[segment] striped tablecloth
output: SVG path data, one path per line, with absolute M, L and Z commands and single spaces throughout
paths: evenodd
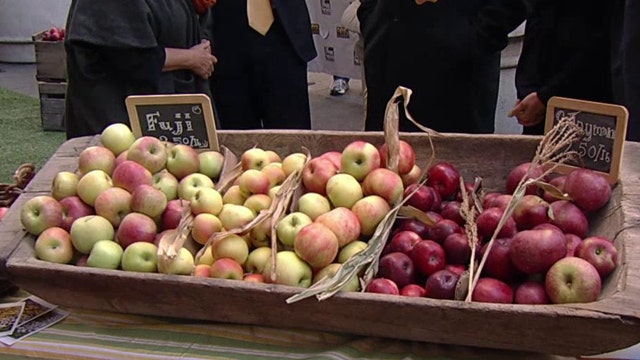
M 0 359 L 7 360 L 24 358 L 77 360 L 96 359 L 125 360 L 152 359 L 359 359 L 561 359 L 557 357 L 527 353 L 432 344 L 313 331 L 299 330 L 232 324 L 225 324 L 133 315 L 78 309 L 64 309 L 70 312 L 69 316 L 57 324 L 23 339 L 10 346 L 0 345 Z M 8 302 L 20 299 L 13 296 L 2 300 Z

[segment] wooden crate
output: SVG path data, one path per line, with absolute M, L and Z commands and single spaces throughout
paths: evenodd
M 66 54 L 63 41 L 42 41 L 45 31 L 42 31 L 32 35 L 36 61 L 36 78 L 40 81 L 65 81 L 67 77 L 66 64 Z
M 591 225 L 594 233 L 614 238 L 620 256 L 618 269 L 606 281 L 599 301 L 584 304 L 542 305 L 491 304 L 404 297 L 369 293 L 340 293 L 322 303 L 313 298 L 290 304 L 284 301 L 301 290 L 287 286 L 185 276 L 137 273 L 53 264 L 37 260 L 34 255 L 34 237 L 24 233 L 19 222 L 19 209 L 24 202 L 37 195 L 49 194 L 52 178 L 57 172 L 76 170 L 79 151 L 96 142 L 96 138 L 86 137 L 66 141 L 34 178 L 0 225 L 0 251 L 7 276 L 20 287 L 51 302 L 62 306 L 223 322 L 310 329 L 429 342 L 504 349 L 513 349 L 573 356 L 601 353 L 640 343 L 640 226 L 640 162 L 635 158 L 640 151 L 640 143 L 626 143 L 620 183 L 614 188 L 612 200 L 595 218 Z M 465 177 L 482 176 L 488 190 L 503 189 L 506 175 L 512 167 L 531 158 L 538 143 L 539 137 L 504 135 L 473 136 L 467 135 L 448 135 L 434 139 L 437 159 L 457 164 Z M 314 156 L 329 150 L 339 150 L 356 138 L 380 145 L 384 139 L 380 133 L 306 131 L 220 131 L 219 140 L 237 153 L 255 145 L 274 150 L 283 155 L 299 151 L 304 144 Z M 421 134 L 403 135 L 416 149 L 419 164 L 425 165 L 430 153 L 427 139 Z
M 47 82 L 39 81 L 38 86 L 39 92 L 42 127 L 44 130 L 57 131 L 65 131 L 65 97 L 67 84 L 64 82 Z

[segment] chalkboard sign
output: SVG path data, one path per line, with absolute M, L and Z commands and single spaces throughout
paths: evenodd
M 212 106 L 209 97 L 203 94 L 176 94 L 174 95 L 143 95 L 129 96 L 125 101 L 132 131 L 136 137 L 147 136 L 152 136 L 168 142 L 189 145 L 198 151 L 211 150 L 220 151 L 216 133 L 216 128 Z
M 567 173 L 577 167 L 585 167 L 599 172 L 605 175 L 611 184 L 617 183 L 628 118 L 628 113 L 625 107 L 616 105 L 601 103 L 558 97 L 553 97 L 548 101 L 546 115 L 545 132 L 550 131 L 553 126 L 562 119 L 568 119 L 576 124 L 584 133 L 582 139 L 576 142 L 571 146 L 571 150 L 575 150 L 581 157 L 576 162 L 558 167 L 558 170 L 563 173 Z

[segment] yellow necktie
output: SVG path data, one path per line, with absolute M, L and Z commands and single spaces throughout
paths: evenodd
M 248 18 L 249 26 L 264 36 L 267 32 L 272 24 L 274 20 L 271 4 L 270 0 L 247 0 L 247 14 Z

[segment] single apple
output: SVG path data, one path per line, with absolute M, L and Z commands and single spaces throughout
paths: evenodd
M 123 123 L 113 123 L 103 129 L 100 135 L 100 143 L 105 147 L 112 151 L 116 156 L 129 149 L 135 140 L 135 136 L 129 127 Z
M 326 190 L 327 196 L 334 207 L 342 207 L 351 208 L 359 200 L 363 198 L 363 192 L 361 184 L 356 178 L 349 174 L 345 173 L 338 173 L 330 178 L 327 183 Z
M 76 173 L 68 171 L 62 171 L 57 173 L 52 181 L 51 195 L 55 200 L 60 200 L 66 197 L 73 196 L 77 195 L 77 186 L 79 181 L 79 177 Z
M 190 208 L 193 214 L 196 215 L 203 213 L 208 213 L 214 215 L 218 215 L 222 209 L 223 203 L 223 199 L 218 190 L 212 188 L 206 187 L 202 187 L 196 191 L 194 195 L 190 201 Z
M 243 205 L 244 206 L 250 209 L 257 215 L 263 210 L 268 210 L 271 205 L 272 199 L 269 195 L 265 194 L 255 194 L 248 197 L 245 201 Z
M 212 236 L 216 233 L 222 231 L 222 224 L 217 216 L 209 213 L 203 213 L 196 215 L 193 219 L 191 234 L 193 238 L 198 244 L 205 245 Z
M 209 264 L 198 264 L 194 267 L 192 275 L 196 277 L 210 277 L 211 269 L 211 265 Z
M 74 256 L 74 249 L 71 240 L 70 234 L 64 229 L 60 227 L 49 227 L 39 234 L 35 242 L 34 248 L 36 257 L 39 259 L 50 262 L 64 264 L 70 263 Z
M 282 163 L 276 163 L 272 162 L 260 170 L 266 174 L 269 180 L 270 184 L 270 189 L 274 187 L 274 186 L 278 186 L 282 184 L 287 177 L 282 169 Z
M 423 239 L 416 233 L 412 231 L 406 230 L 402 230 L 395 233 L 391 238 L 389 242 L 389 252 L 400 252 L 409 255 L 415 244 Z
M 310 286 L 312 282 L 312 268 L 294 252 L 285 250 L 277 252 L 275 256 L 275 269 L 272 268 L 271 260 L 266 262 L 263 271 L 265 282 L 298 287 L 306 288 Z
M 399 147 L 398 156 L 397 173 L 401 175 L 409 173 L 415 165 L 415 151 L 413 147 L 407 142 L 403 140 L 399 140 L 398 147 Z M 381 167 L 387 168 L 388 164 L 388 144 L 384 143 L 379 150 L 381 161 Z
M 116 242 L 112 240 L 101 240 L 96 242 L 92 248 L 87 259 L 87 266 L 96 268 L 109 269 L 117 269 L 120 267 L 122 258 L 124 251 L 122 247 Z
M 459 224 L 452 220 L 446 219 L 443 218 L 435 223 L 430 230 L 430 239 L 435 241 L 441 244 L 443 244 L 445 240 L 449 235 L 454 234 L 464 234 L 464 229 Z
M 188 145 L 184 144 L 176 144 L 167 151 L 166 169 L 171 173 L 179 180 L 190 174 L 199 172 L 200 164 L 199 156 L 195 149 Z
M 243 227 L 253 221 L 256 216 L 252 210 L 242 205 L 225 204 L 218 216 L 221 222 L 224 229 L 229 230 Z
M 142 136 L 134 141 L 134 142 L 129 148 L 127 154 L 127 159 L 134 161 L 145 167 L 152 175 L 166 167 L 168 157 L 167 150 L 164 143 L 156 137 L 148 136 Z
M 178 198 L 178 191 L 179 181 L 175 176 L 165 169 L 164 169 L 152 175 L 152 185 L 156 188 L 164 193 L 168 201 Z
M 510 304 L 513 303 L 514 296 L 512 288 L 507 284 L 499 280 L 487 277 L 485 277 L 478 280 L 472 294 L 472 301 L 481 302 Z
M 244 238 L 235 234 L 231 234 L 227 236 L 219 239 L 212 243 L 211 249 L 214 260 L 222 258 L 230 258 L 242 265 L 244 265 L 247 259 L 249 252 L 249 246 Z
M 286 156 L 282 161 L 282 169 L 287 177 L 296 171 L 302 171 L 306 163 L 306 155 L 302 153 L 293 153 Z
M 524 195 L 515 206 L 512 216 L 516 224 L 517 230 L 527 230 L 532 228 L 537 225 L 549 222 L 550 221 L 549 212 L 550 204 L 537 195 Z
M 158 232 L 156 222 L 149 216 L 141 213 L 131 212 L 123 218 L 116 232 L 115 238 L 118 243 L 125 249 L 134 243 L 139 242 L 146 242 L 153 243 L 155 237 Z
M 340 172 L 341 168 L 341 164 L 342 152 L 338 151 L 329 151 L 320 155 L 319 158 L 327 159 L 331 161 L 336 167 Z
M 440 299 L 454 300 L 456 289 L 460 276 L 452 271 L 445 269 L 437 271 L 428 277 L 425 284 L 425 297 Z
M 126 271 L 143 272 L 157 272 L 158 256 L 158 247 L 151 242 L 139 241 L 141 242 L 135 242 L 125 248 L 122 257 L 121 263 L 122 269 Z
M 90 206 L 85 203 L 77 196 L 68 196 L 58 201 L 62 207 L 63 214 L 62 215 L 62 222 L 61 227 L 67 231 L 70 231 L 71 226 L 73 222 L 77 219 L 81 217 L 95 214 L 94 208 Z
M 317 222 L 313 222 L 301 228 L 297 233 L 294 240 L 293 247 L 296 254 L 314 269 L 319 269 L 324 267 L 331 263 L 335 260 L 339 250 L 339 243 L 337 237 L 329 228 L 322 224 Z
M 78 157 L 78 170 L 81 175 L 89 172 L 93 170 L 101 170 L 110 175 L 112 174 L 116 164 L 116 157 L 114 153 L 106 147 L 96 145 L 85 148 L 81 151 Z
M 373 235 L 378 226 L 391 209 L 389 203 L 383 198 L 377 195 L 369 195 L 359 200 L 352 206 L 351 210 L 359 220 L 361 228 L 361 234 L 367 237 Z
M 414 165 L 414 166 L 411 170 L 411 171 L 405 174 L 401 175 L 402 181 L 403 179 L 403 184 L 405 188 L 409 186 L 410 185 L 419 183 L 420 180 L 422 176 L 422 170 L 418 165 Z
M 401 288 L 400 291 L 400 295 L 404 296 L 413 297 L 425 297 L 426 293 L 426 292 L 425 288 L 417 284 L 408 284 Z
M 246 198 L 254 194 L 268 194 L 271 184 L 268 175 L 260 170 L 252 169 L 248 169 L 240 174 L 237 179 L 237 183 L 240 191 L 244 196 Z
M 94 207 L 95 200 L 101 192 L 113 186 L 112 178 L 108 174 L 101 170 L 92 170 L 80 178 L 77 188 L 77 195 L 87 204 Z
M 113 172 L 112 177 L 113 186 L 119 187 L 131 192 L 138 186 L 143 184 L 152 185 L 154 181 L 152 173 L 142 165 L 130 160 L 126 160 L 116 166 Z
M 411 283 L 415 283 L 416 277 L 413 261 L 411 259 L 407 254 L 400 252 L 392 252 L 381 257 L 379 261 L 378 272 L 376 276 L 389 279 L 396 283 L 399 289 Z
M 326 187 L 328 180 L 338 172 L 338 169 L 329 159 L 317 157 L 310 160 L 305 166 L 302 171 L 302 183 L 307 191 L 317 193 L 321 195 L 326 195 Z
M 545 279 L 545 286 L 546 292 L 552 303 L 556 304 L 575 303 L 582 303 L 591 302 L 597 300 L 601 291 L 601 278 L 596 268 L 587 261 L 577 257 L 564 257 L 553 264 L 546 274 Z
M 224 155 L 217 151 L 211 150 L 203 151 L 198 154 L 199 162 L 199 169 L 197 172 L 201 173 L 216 181 L 218 180 L 222 171 L 224 163 Z
M 538 230 L 526 230 L 518 232 L 513 236 L 510 249 L 510 257 L 513 264 L 521 271 L 527 274 L 545 273 L 556 261 L 566 256 L 566 241 L 562 232 L 549 229 L 540 229 Z
M 313 220 L 317 219 L 319 216 L 328 212 L 331 210 L 331 205 L 329 200 L 327 197 L 315 192 L 309 192 L 304 194 L 298 199 L 297 204 L 297 211 L 304 213 L 308 216 Z
M 506 192 L 510 194 L 514 194 L 513 193 L 520 182 L 524 179 L 539 178 L 544 174 L 544 168 L 539 165 L 533 168 L 531 162 L 525 162 L 519 164 L 512 169 L 509 173 L 506 180 Z M 527 186 L 525 190 L 525 194 L 529 194 L 531 195 L 536 194 L 538 190 L 538 185 L 532 184 Z M 542 179 L 543 181 L 546 179 Z
M 316 284 L 325 278 L 330 278 L 334 276 L 338 272 L 341 267 L 341 263 L 332 263 L 317 271 L 313 277 L 312 284 Z M 358 277 L 354 274 L 340 289 L 340 291 L 345 292 L 354 292 L 359 290 L 360 286 Z
M 415 244 L 409 255 L 413 262 L 417 272 L 427 277 L 436 272 L 443 269 L 446 263 L 446 256 L 444 250 L 441 245 L 434 241 L 430 240 L 422 240 Z
M 584 259 L 594 266 L 603 279 L 616 269 L 617 263 L 618 252 L 613 242 L 606 238 L 599 236 L 590 236 L 581 241 L 575 249 L 575 256 Z
M 112 187 L 102 192 L 96 199 L 94 205 L 95 213 L 107 219 L 116 228 L 119 226 L 124 216 L 131 212 L 132 195 L 125 189 L 117 187 Z
M 612 191 L 611 186 L 605 177 L 601 174 L 593 170 L 584 168 L 572 170 L 567 176 L 564 184 L 563 189 L 571 198 L 574 203 L 585 212 L 593 212 L 603 207 L 610 200 Z
M 463 217 L 460 211 L 461 207 L 461 201 L 446 201 L 441 203 L 440 212 L 443 218 L 451 220 L 457 223 L 458 225 L 463 226 L 465 225 L 466 221 Z
M 372 144 L 364 141 L 356 140 L 346 145 L 342 152 L 341 163 L 341 172 L 352 176 L 359 182 L 363 180 L 369 173 L 375 169 L 380 168 L 381 160 L 379 150 Z
M 522 277 L 523 273 L 519 270 L 515 266 L 511 260 L 510 253 L 512 242 L 512 238 L 496 238 L 492 244 L 489 252 L 486 258 L 485 264 L 482 270 L 482 275 L 507 282 L 513 282 Z M 488 242 L 481 246 L 480 256 L 484 257 L 489 245 Z
M 258 247 L 251 250 L 245 262 L 245 268 L 247 272 L 252 273 L 257 273 L 262 274 L 267 263 L 271 261 L 271 253 L 272 251 L 270 247 L 265 246 L 261 247 Z
M 293 212 L 288 214 L 280 220 L 278 222 L 275 228 L 278 239 L 283 245 L 290 249 L 293 248 L 296 236 L 302 228 L 312 223 L 314 221 L 308 216 L 301 212 Z
M 243 275 L 243 281 L 249 282 L 260 283 L 265 283 L 264 276 L 263 274 L 259 273 L 248 273 Z
M 576 256 L 575 253 L 577 246 L 581 243 L 583 239 L 573 234 L 565 233 L 565 239 L 567 247 L 567 252 L 565 256 Z
M 400 293 L 398 286 L 392 280 L 383 278 L 373 278 L 365 288 L 365 292 L 375 293 L 380 294 L 399 295 Z
M 458 192 L 460 185 L 460 174 L 458 169 L 453 164 L 446 162 L 439 162 L 430 167 L 427 171 L 427 180 L 426 185 L 433 187 L 439 194 L 442 199 L 448 199 L 454 196 Z
M 344 207 L 337 207 L 317 217 L 314 221 L 322 224 L 331 230 L 336 236 L 341 248 L 358 239 L 362 232 L 361 222 L 356 213 L 349 209 Z
M 269 154 L 264 150 L 260 148 L 252 148 L 242 152 L 240 160 L 241 166 L 243 171 L 250 170 L 248 169 L 260 170 L 264 167 L 270 163 Z
M 467 235 L 462 233 L 453 233 L 446 237 L 442 244 L 443 250 L 445 251 L 446 259 L 446 264 L 461 264 L 468 265 L 470 261 L 472 252 L 470 242 Z
M 199 173 L 193 173 L 186 176 L 179 181 L 178 190 L 178 197 L 184 200 L 191 201 L 196 192 L 202 188 L 214 188 L 214 184 L 212 180 L 207 176 L 203 174 Z
M 515 288 L 514 295 L 514 303 L 519 304 L 549 304 L 550 300 L 546 293 L 545 285 L 543 283 L 536 281 L 527 281 L 520 284 Z
M 90 215 L 77 219 L 72 225 L 70 231 L 71 239 L 75 249 L 82 254 L 89 254 L 95 243 L 101 240 L 114 240 L 115 231 L 113 225 L 105 218 L 98 215 Z
M 22 206 L 20 216 L 21 224 L 27 232 L 33 235 L 38 235 L 48 228 L 61 226 L 63 222 L 63 207 L 56 199 L 48 195 L 39 195 L 27 200 Z
M 363 241 L 357 240 L 352 242 L 351 242 L 340 249 L 338 255 L 337 259 L 338 263 L 344 263 L 352 257 L 367 248 L 368 244 Z
M 215 278 L 221 279 L 236 280 L 242 280 L 244 275 L 244 270 L 241 264 L 234 260 L 230 258 L 219 258 L 213 262 L 210 266 L 210 277 Z
M 402 180 L 398 174 L 386 168 L 378 168 L 373 170 L 368 174 L 367 174 L 362 183 L 362 187 L 364 195 L 377 195 L 385 199 L 388 203 L 393 205 L 402 200 L 404 192 L 404 186 Z
M 131 194 L 130 205 L 132 211 L 138 212 L 146 215 L 152 218 L 160 217 L 165 210 L 168 202 L 164 193 L 151 185 L 143 184 L 134 189 L 134 190 Z
M 553 216 L 550 223 L 557 226 L 565 233 L 571 233 L 583 238 L 587 236 L 589 229 L 589 220 L 580 208 L 572 202 L 565 200 L 558 200 L 550 204 L 550 206 Z
M 492 207 L 484 209 L 477 217 L 476 220 L 478 235 L 485 239 L 491 238 L 494 234 L 498 226 L 501 219 L 505 213 L 505 209 L 498 207 Z M 515 221 L 512 216 L 509 216 L 504 223 L 502 227 L 498 232 L 497 237 L 510 237 L 514 235 L 517 230 Z
M 183 216 L 186 216 L 186 212 L 190 211 L 190 207 L 189 202 L 181 199 L 174 199 L 167 202 L 167 206 L 161 216 L 161 225 L 164 230 L 177 228 Z
M 186 248 L 182 247 L 179 251 L 177 256 L 169 262 L 168 266 L 163 273 L 169 274 L 180 275 L 191 275 L 194 270 L 195 264 L 194 257 L 192 253 Z

